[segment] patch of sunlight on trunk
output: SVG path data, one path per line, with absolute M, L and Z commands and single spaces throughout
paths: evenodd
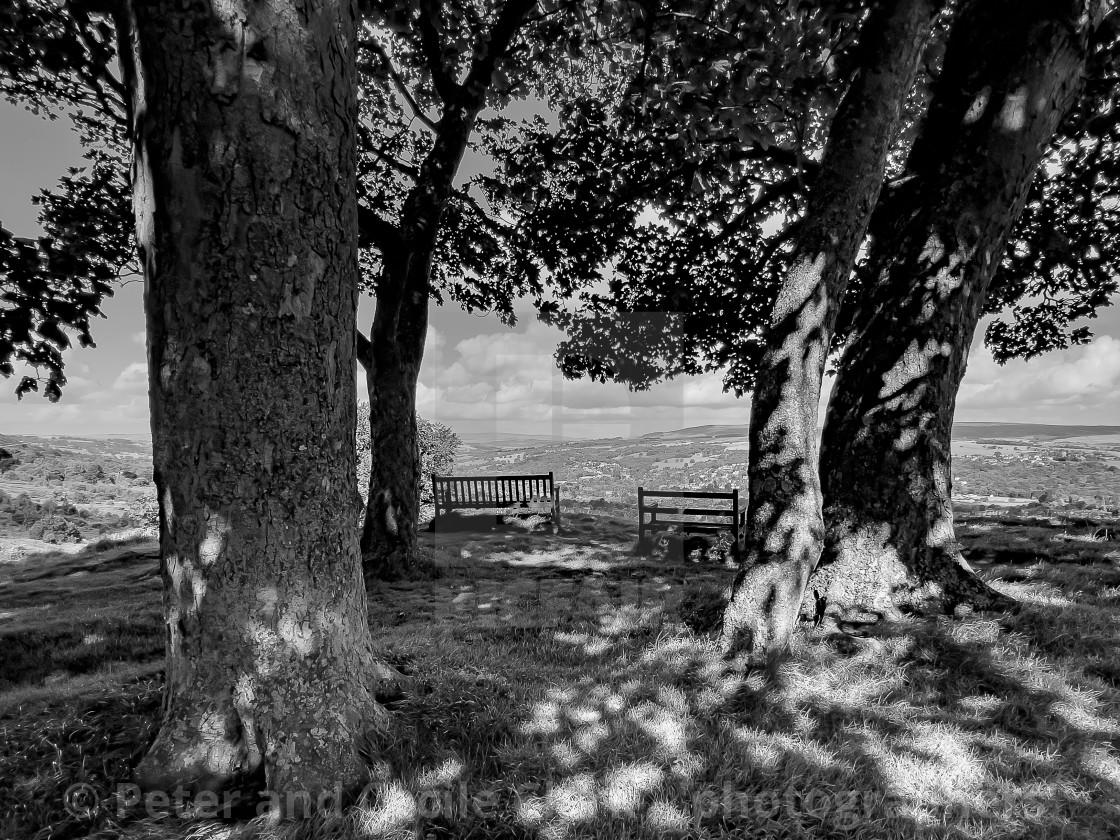
M 205 536 L 199 546 L 198 551 L 199 559 L 204 566 L 209 567 L 216 563 L 220 558 L 226 547 L 231 527 L 228 519 L 219 512 L 212 510 L 207 510 L 205 514 L 207 523 Z
M 283 642 L 303 656 L 308 656 L 315 652 L 319 649 L 319 633 L 312 623 L 312 616 L 306 610 L 294 610 L 288 611 L 280 618 L 278 626 L 278 635 Z
M 908 401 L 903 402 L 902 393 L 907 386 L 928 374 L 931 368 L 930 360 L 936 356 L 948 356 L 952 348 L 946 343 L 941 343 L 928 339 L 920 348 L 916 338 L 910 342 L 900 358 L 882 378 L 883 384 L 878 393 L 878 400 L 886 401 L 887 407 L 894 408 L 899 407 L 908 409 L 917 405 L 924 393 L 924 387 L 916 388 Z
M 985 86 L 977 95 L 969 107 L 963 120 L 964 125 L 972 124 L 980 119 L 986 109 L 991 97 L 991 86 Z
M 231 742 L 227 737 L 228 720 L 224 714 L 214 710 L 209 710 L 203 713 L 198 723 L 198 739 L 177 753 L 176 760 L 182 767 L 204 767 L 211 773 L 219 777 L 227 775 L 240 759 L 238 744 Z
M 773 317 L 776 321 L 783 319 L 799 309 L 805 308 L 802 318 L 811 313 L 812 323 L 817 323 L 819 318 L 818 311 L 823 308 L 823 300 L 812 311 L 808 307 L 811 296 L 818 290 L 828 259 L 824 252 L 814 258 L 805 256 L 790 268 L 773 306 Z M 783 354 L 790 358 L 795 349 L 790 346 L 786 346 Z M 787 343 L 800 339 L 796 334 L 787 339 Z
M 1026 124 L 1028 93 L 1027 85 L 1022 85 L 1015 90 L 1007 94 L 998 118 L 998 124 L 1005 130 L 1009 132 L 1021 132 Z M 1045 107 L 1047 103 L 1043 102 L 1041 106 Z
M 775 526 L 769 529 L 765 543 L 765 551 L 774 554 L 781 553 L 789 539 L 787 556 L 800 557 L 807 551 L 815 549 L 817 543 L 810 529 L 802 527 L 802 523 L 816 519 L 819 514 L 819 501 L 816 493 L 807 485 L 806 492 L 798 494 L 792 507 L 783 512 Z

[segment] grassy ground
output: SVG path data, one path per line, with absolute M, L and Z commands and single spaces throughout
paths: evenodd
M 107 798 L 151 739 L 159 706 L 162 633 L 156 554 L 150 542 L 0 565 L 0 837 L 232 838 L 237 837 L 579 837 L 892 838 L 1116 838 L 1120 813 L 1120 544 L 1092 540 L 1080 529 L 1047 522 L 972 520 L 960 529 L 966 551 L 977 567 L 1024 605 L 1018 615 L 913 621 L 882 627 L 861 638 L 808 630 L 798 635 L 790 657 L 766 673 L 730 674 L 705 640 L 683 628 L 676 609 L 691 587 L 729 582 L 728 567 L 632 554 L 633 524 L 579 514 L 562 534 L 457 531 L 423 536 L 443 576 L 426 582 L 390 584 L 371 599 L 371 626 L 391 661 L 419 678 L 418 688 L 393 705 L 395 724 L 377 785 L 362 806 L 302 826 L 184 821 L 172 815 L 147 816 Z

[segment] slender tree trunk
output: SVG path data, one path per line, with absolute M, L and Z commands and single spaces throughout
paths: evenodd
M 419 179 L 404 204 L 400 229 L 400 250 L 395 254 L 383 253 L 384 270 L 377 286 L 377 305 L 365 357 L 370 414 L 371 470 L 361 544 L 364 575 L 368 586 L 373 580 L 409 577 L 417 574 L 417 527 L 421 467 L 415 415 L 417 382 L 425 347 L 430 292 L 429 283 L 441 217 L 450 199 L 453 181 L 483 101 L 481 94 L 471 108 L 446 108 L 435 144 L 422 166 Z
M 417 534 L 421 465 L 416 422 L 416 391 L 426 335 L 428 315 L 427 277 L 425 273 L 422 291 L 400 309 L 406 322 L 395 326 L 387 323 L 390 309 L 379 299 L 370 337 L 371 350 L 366 367 L 370 416 L 371 466 L 361 543 L 364 576 L 368 587 L 376 579 L 388 580 L 412 577 L 418 571 Z M 430 265 L 430 253 L 426 259 L 418 254 L 425 265 Z
M 415 417 L 415 395 L 427 332 L 430 275 L 435 254 L 441 218 L 453 194 L 453 183 L 479 114 L 484 109 L 497 63 L 506 55 L 536 0 L 505 0 L 486 39 L 479 45 L 466 78 L 459 84 L 445 66 L 429 67 L 443 105 L 432 148 L 420 167 L 417 181 L 404 202 L 399 223 L 391 232 L 383 222 L 371 239 L 381 250 L 384 268 L 376 286 L 377 308 L 368 340 L 362 340 L 362 363 L 366 367 L 370 407 L 371 471 L 361 544 L 365 581 L 413 576 L 417 571 L 417 521 L 419 501 L 420 460 Z M 438 4 L 422 4 L 421 16 L 437 11 Z M 438 32 L 438 20 L 429 23 Z
M 723 620 L 723 643 L 730 653 L 742 654 L 744 662 L 756 662 L 785 647 L 796 620 L 807 580 L 819 557 L 824 533 L 817 459 L 817 413 L 823 368 L 842 294 L 883 182 L 886 161 L 938 4 L 932 0 L 887 0 L 876 7 L 861 32 L 862 65 L 836 115 L 789 272 L 776 301 L 759 385 L 752 395 L 746 565 L 735 581 Z
M 1085 63 L 1090 19 L 1084 2 L 985 0 L 965 4 L 958 13 L 935 98 L 910 161 L 916 200 L 890 235 L 874 243 L 871 263 L 882 267 L 869 297 L 865 322 L 846 348 L 829 406 L 822 444 L 821 472 L 828 536 L 820 567 L 811 580 L 805 611 L 842 620 L 864 620 L 931 608 L 950 612 L 961 603 L 977 608 L 1006 608 L 1012 602 L 975 576 L 956 544 L 951 505 L 951 433 L 956 397 L 988 288 L 1050 139 L 1076 97 Z
M 251 780 L 286 798 L 284 811 L 304 814 L 320 795 L 364 782 L 366 770 L 358 748 L 386 722 L 373 690 L 385 668 L 373 651 L 361 578 L 356 522 L 359 509 L 354 452 L 354 339 L 358 281 L 355 178 L 354 8 L 350 2 L 274 1 L 199 3 L 132 2 L 125 64 L 132 94 L 137 235 L 144 272 L 155 478 L 160 500 L 161 563 L 167 624 L 167 668 L 163 722 L 156 740 L 136 771 L 147 789 L 223 790 Z

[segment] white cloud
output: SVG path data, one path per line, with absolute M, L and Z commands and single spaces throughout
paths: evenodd
M 1014 416 L 1034 422 L 1095 423 L 1115 422 L 1120 415 L 1120 340 L 1103 334 L 1086 346 L 1048 354 L 1029 361 L 1013 360 L 1002 366 L 996 364 L 989 350 L 981 345 L 973 349 L 958 398 L 958 414 L 964 412 L 973 420 L 978 413 L 990 414 L 991 419 L 1010 419 Z
M 114 391 L 133 392 L 142 392 L 146 394 L 148 389 L 148 367 L 146 362 L 133 362 L 121 371 L 111 387 Z
M 526 326 L 520 331 L 504 329 L 469 337 L 444 348 L 442 365 L 429 365 L 426 357 L 418 394 L 418 411 L 442 422 L 457 423 L 467 432 L 501 427 L 533 434 L 588 434 L 622 436 L 653 430 L 717 422 L 746 423 L 748 402 L 723 393 L 721 373 L 666 382 L 642 392 L 632 392 L 623 384 L 564 379 L 554 363 L 554 351 L 563 334 L 528 317 Z

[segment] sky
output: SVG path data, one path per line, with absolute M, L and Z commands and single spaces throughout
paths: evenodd
M 720 373 L 674 380 L 642 393 L 630 393 L 624 386 L 567 380 L 557 371 L 552 358 L 561 333 L 536 321 L 527 305 L 519 306 L 517 326 L 508 329 L 496 317 L 468 314 L 451 305 L 433 307 L 418 391 L 418 410 L 422 416 L 447 424 L 461 434 L 518 433 L 560 438 L 626 437 L 699 425 L 748 423 L 749 401 L 724 392 Z M 107 318 L 92 325 L 97 348 L 75 348 L 66 353 L 68 381 L 61 401 L 53 404 L 36 393 L 17 400 L 13 392 L 23 371 L 0 383 L 0 433 L 45 435 L 141 435 L 149 433 L 142 284 L 133 281 L 103 306 Z M 999 367 L 979 340 L 975 342 L 958 399 L 956 417 L 959 421 L 1010 421 L 1057 424 L 1120 424 L 1120 307 L 1112 307 L 1090 323 L 1096 338 L 1090 345 L 1048 355 L 1030 362 L 1014 361 Z M 80 147 L 66 120 L 49 122 L 5 102 L 0 105 L 0 222 L 17 235 L 34 236 L 40 232 L 30 198 L 40 188 L 52 185 L 72 166 L 81 166 Z M 368 331 L 373 303 L 363 299 L 358 322 Z M 365 380 L 359 371 L 356 386 L 364 394 Z

